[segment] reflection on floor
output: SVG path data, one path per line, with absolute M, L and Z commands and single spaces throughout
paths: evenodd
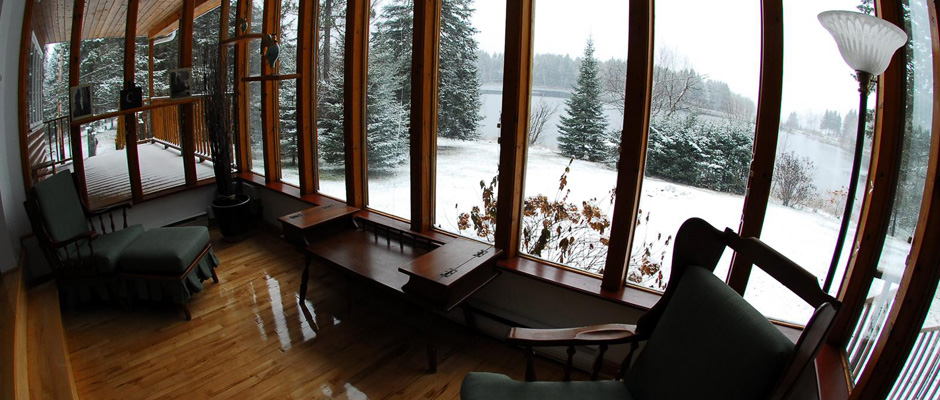
M 346 284 L 342 277 L 323 267 L 313 266 L 307 300 L 301 305 L 297 293 L 303 260 L 299 253 L 281 239 L 261 232 L 236 245 L 222 243 L 213 231 L 213 243 L 222 263 L 219 269 L 220 284 L 206 283 L 204 291 L 195 296 L 191 305 L 193 320 L 185 323 L 175 307 L 143 304 L 128 312 L 115 305 L 90 305 L 64 312 L 64 325 L 79 396 L 91 399 L 147 399 L 170 398 L 205 399 L 280 399 L 291 398 L 362 399 L 399 398 L 458 399 L 461 379 L 468 371 L 495 371 L 521 379 L 525 369 L 522 351 L 450 322 L 440 322 L 437 327 L 439 363 L 437 374 L 427 374 L 420 313 L 413 307 L 365 287 Z M 540 360 L 537 364 L 540 378 L 560 380 L 562 369 L 556 364 Z
M 105 152 L 95 156 L 84 159 L 85 172 L 91 208 L 97 208 L 123 201 L 131 198 L 131 189 L 128 173 L 126 150 L 122 150 Z M 183 185 L 185 181 L 182 157 L 178 151 L 172 148 L 166 148 L 162 145 L 145 143 L 138 145 L 138 153 L 143 191 L 144 195 Z M 213 176 L 213 169 L 210 161 L 196 163 L 197 179 L 204 179 Z

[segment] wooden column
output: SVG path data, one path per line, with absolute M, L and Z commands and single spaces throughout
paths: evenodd
M 17 76 L 18 96 L 18 110 L 17 115 L 19 134 L 19 145 L 22 177 L 25 188 L 29 190 L 33 185 L 32 167 L 30 163 L 28 138 L 31 131 L 29 113 L 29 101 L 27 97 L 29 84 L 28 80 L 29 74 L 31 39 L 34 1 L 27 0 L 24 7 L 23 24 L 21 31 L 18 66 L 20 72 Z
M 251 172 L 250 131 L 250 123 L 249 84 L 241 79 L 248 77 L 248 42 L 243 40 L 235 43 L 234 70 L 233 84 L 235 93 L 234 101 L 236 109 L 235 115 L 236 129 L 235 135 L 236 155 L 236 161 L 239 171 Z M 236 17 L 250 23 L 251 7 L 251 0 L 239 0 L 237 4 Z M 238 22 L 236 20 L 235 35 L 243 34 L 239 31 Z
M 302 195 L 316 193 L 318 182 L 316 118 L 317 70 L 318 0 L 300 0 L 299 10 L 297 54 L 297 72 L 300 76 L 296 81 L 297 89 L 296 108 L 298 144 L 298 154 L 300 178 L 300 189 Z
M 500 137 L 499 178 L 499 185 L 497 197 L 497 223 L 495 235 L 495 246 L 503 250 L 502 257 L 507 259 L 518 255 L 521 224 L 521 216 L 524 192 L 524 180 L 528 139 L 528 116 L 531 99 L 531 80 L 533 53 L 534 0 L 507 1 L 505 45 L 504 76 Z
M 641 192 L 641 188 L 644 171 L 649 124 L 650 105 L 652 89 L 653 55 L 654 9 L 653 0 L 631 0 L 629 8 L 629 31 L 624 118 L 614 208 L 610 237 L 609 252 L 606 262 L 602 285 L 603 290 L 616 291 L 622 288 L 628 266 Z
M 123 115 L 125 138 L 125 144 L 129 177 L 133 201 L 138 202 L 143 200 L 143 194 L 140 167 L 137 144 L 138 140 L 137 121 L 136 113 Z M 139 4 L 139 0 L 128 0 L 125 35 L 124 58 L 124 89 L 135 87 L 135 72 L 136 36 Z
M 852 399 L 883 399 L 887 397 L 902 369 L 918 336 L 935 295 L 940 274 L 940 223 L 940 166 L 940 80 L 940 31 L 937 24 L 937 1 L 927 2 L 932 42 L 934 87 L 933 85 L 933 109 L 929 163 L 920 215 L 911 250 L 908 267 L 903 275 L 896 299 L 884 326 L 891 328 L 881 335 L 876 343 L 867 367 L 863 372 L 851 395 Z
M 81 39 L 85 4 L 85 0 L 74 0 L 73 7 L 71 36 L 70 41 L 69 64 L 69 88 L 80 84 Z M 77 179 L 79 191 L 86 205 L 88 203 L 88 195 L 85 177 L 83 153 L 81 143 L 81 126 L 77 125 L 72 125 L 70 129 L 70 142 L 72 150 L 73 160 L 73 171 Z
M 344 73 L 344 114 L 346 193 L 348 206 L 364 208 L 368 200 L 366 144 L 366 120 L 367 86 L 369 0 L 349 0 L 347 4 Z
M 858 320 L 873 281 L 890 223 L 890 218 L 898 181 L 901 151 L 904 135 L 906 95 L 906 57 L 903 49 L 896 52 L 889 67 L 879 78 L 878 84 L 874 135 L 869 173 L 853 249 L 857 249 L 850 256 L 846 274 L 848 281 L 843 285 L 838 297 L 843 303 L 842 311 L 837 315 L 829 340 L 833 345 L 842 346 L 848 341 Z M 900 2 L 893 0 L 882 0 L 879 6 L 879 17 L 903 27 Z
M 278 92 L 279 80 L 265 80 L 260 82 L 261 90 L 261 115 L 263 156 L 265 161 L 264 172 L 266 182 L 277 182 L 280 178 L 279 124 L 278 117 L 279 113 Z M 262 33 L 272 34 L 279 33 L 279 0 L 265 0 L 262 21 Z M 261 56 L 261 76 L 277 74 L 277 68 L 271 67 Z M 278 34 L 278 43 L 282 39 Z
M 439 36 L 441 5 L 441 0 L 416 0 L 414 4 L 414 20 L 410 133 L 411 193 L 411 230 L 424 231 L 431 229 L 434 221 L 435 201 L 435 180 L 437 125 L 437 99 Z
M 195 186 L 197 182 L 195 163 L 195 146 L 194 107 L 192 103 L 179 106 L 180 116 L 180 122 L 181 144 L 185 178 L 187 186 Z M 195 4 L 194 0 L 182 0 L 182 6 L 180 15 L 178 36 L 179 40 L 179 68 L 192 68 L 194 8 Z
M 763 0 L 761 10 L 762 43 L 761 48 L 761 70 L 753 154 L 741 221 L 738 232 L 741 237 L 760 237 L 772 186 L 773 170 L 775 164 L 781 109 L 783 66 L 783 8 L 781 0 Z M 752 265 L 735 254 L 732 259 L 732 263 L 727 280 L 730 286 L 743 295 L 748 281 Z

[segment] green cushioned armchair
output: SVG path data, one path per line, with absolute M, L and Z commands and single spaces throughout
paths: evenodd
M 816 356 L 835 316 L 839 303 L 819 288 L 817 278 L 757 239 L 743 239 L 729 229 L 720 232 L 701 219 L 693 218 L 683 224 L 676 236 L 670 280 L 660 301 L 638 320 L 636 325 L 612 324 L 566 329 L 535 329 L 513 328 L 506 339 L 525 348 L 527 361 L 526 382 L 515 381 L 501 374 L 478 372 L 467 374 L 460 389 L 462 400 L 541 399 L 716 399 L 729 400 L 784 399 Z M 737 256 L 753 263 L 812 306 L 816 310 L 797 342 L 793 343 L 737 293 L 712 273 L 726 246 L 732 248 Z M 565 382 L 536 382 L 532 362 L 534 346 L 568 346 Z M 591 381 L 569 382 L 574 346 L 597 345 L 599 349 Z M 630 350 L 613 380 L 596 382 L 607 346 L 615 344 L 630 344 Z M 631 366 L 634 353 L 641 341 L 646 345 Z
M 116 276 L 120 256 L 123 250 L 137 239 L 145 230 L 139 225 L 128 226 L 126 209 L 130 207 L 130 203 L 123 203 L 99 210 L 89 211 L 79 196 L 73 176 L 69 170 L 56 174 L 38 183 L 30 190 L 24 203 L 33 229 L 44 255 L 49 263 L 57 283 L 68 301 L 76 297 L 86 298 L 90 297 L 111 298 L 111 282 Z

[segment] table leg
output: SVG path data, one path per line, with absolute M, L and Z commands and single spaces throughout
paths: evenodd
M 435 343 L 435 339 L 433 329 L 433 325 L 435 314 L 431 308 L 426 308 L 425 313 L 425 330 L 427 347 L 428 367 L 429 373 L 436 373 L 437 369 L 437 351 Z
M 465 324 L 473 330 L 477 330 L 476 321 L 472 311 L 469 306 L 465 304 L 460 306 L 464 314 Z
M 308 255 L 305 260 L 304 271 L 303 269 L 300 291 L 299 295 L 300 303 L 304 303 L 307 290 L 309 275 L 309 268 L 311 261 L 311 259 Z

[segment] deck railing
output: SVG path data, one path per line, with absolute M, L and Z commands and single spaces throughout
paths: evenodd
M 72 160 L 72 155 L 70 139 L 70 121 L 67 115 L 45 121 L 35 129 L 31 131 L 28 137 L 29 161 L 33 183 L 40 181 L 49 175 L 54 174 L 61 165 L 68 163 Z
M 180 132 L 179 107 L 158 107 L 150 110 L 150 128 L 146 136 L 139 136 L 140 140 L 144 140 L 162 144 L 167 147 L 171 147 L 181 151 L 182 147 Z M 197 101 L 193 103 L 195 144 L 195 155 L 203 160 L 211 158 L 208 135 L 202 109 L 204 102 L 204 96 L 195 94 Z M 172 101 L 169 97 L 151 98 L 152 104 L 159 104 Z
M 919 334 L 904 367 L 887 399 L 892 400 L 911 400 L 936 399 L 940 393 L 940 326 L 925 327 Z M 878 294 L 867 299 L 863 307 L 859 322 L 846 349 L 849 369 L 853 377 L 857 377 L 873 351 L 875 343 L 885 324 L 885 320 L 897 294 L 895 289 Z
M 904 400 L 937 399 L 940 394 L 940 350 L 940 325 L 921 330 L 901 373 L 888 397 L 889 400 Z

